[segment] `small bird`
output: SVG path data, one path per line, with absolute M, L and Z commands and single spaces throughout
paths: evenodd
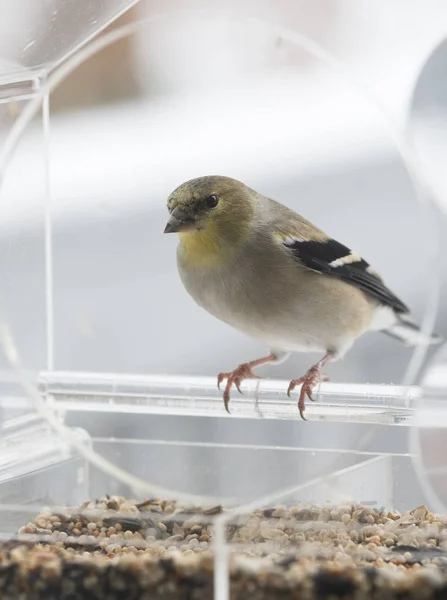
M 289 208 L 259 193 L 237 180 L 222 176 L 204 176 L 187 181 L 175 189 L 168 198 L 167 205 L 170 214 L 164 233 L 178 233 L 177 263 L 179 274 L 186 290 L 199 305 L 221 321 L 268 345 L 270 352 L 267 356 L 241 364 L 235 370 L 218 374 L 218 387 L 226 379 L 223 397 L 225 408 L 229 412 L 230 391 L 234 384 L 240 393 L 241 381 L 250 378 L 257 378 L 252 369 L 262 364 L 283 362 L 294 352 L 320 352 L 324 356 L 301 377 L 291 381 L 287 391 L 289 397 L 294 388 L 301 385 L 298 403 L 299 413 L 304 420 L 305 396 L 312 400 L 312 390 L 320 382 L 329 380 L 322 372 L 326 364 L 342 357 L 360 335 L 368 331 L 381 331 L 409 345 L 438 343 L 442 339 L 435 335 L 428 338 L 409 317 L 407 306 L 387 288 L 382 279 L 361 256 L 335 240 Z

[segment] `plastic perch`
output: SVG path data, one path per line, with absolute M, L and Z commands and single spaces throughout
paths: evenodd
M 247 381 L 242 384 L 242 396 L 234 389 L 230 404 L 231 416 L 225 412 L 222 395 L 217 388 L 216 379 L 210 377 L 110 374 L 53 371 L 39 373 L 38 384 L 40 392 L 48 396 L 59 411 L 72 410 L 154 414 L 163 415 L 235 417 L 299 420 L 296 398 L 289 399 L 286 394 L 288 382 L 270 379 Z M 306 416 L 309 420 L 345 421 L 384 424 L 409 425 L 413 423 L 414 409 L 413 404 L 421 395 L 420 388 L 372 384 L 345 384 L 325 383 L 314 389 L 315 402 L 307 401 Z

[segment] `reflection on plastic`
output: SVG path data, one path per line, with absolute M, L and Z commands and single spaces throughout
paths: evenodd
M 434 357 L 428 367 L 422 383 L 422 394 L 420 399 L 415 402 L 415 427 L 410 429 L 410 441 L 412 452 L 415 456 L 415 467 L 426 494 L 432 506 L 441 513 L 445 514 L 447 510 L 447 344 L 445 344 Z

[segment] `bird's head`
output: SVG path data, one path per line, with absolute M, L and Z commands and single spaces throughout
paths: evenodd
M 191 263 L 210 266 L 226 260 L 247 240 L 251 229 L 255 207 L 256 193 L 241 182 L 229 177 L 211 175 L 187 181 L 174 190 L 168 199 L 169 218 L 165 228 L 165 233 L 177 233 L 182 247 Z
M 245 240 L 249 232 L 254 212 L 255 192 L 237 180 L 228 177 L 218 176 L 206 176 L 190 180 L 182 184 L 171 193 L 168 199 L 167 205 L 170 215 L 164 231 L 166 233 L 177 232 L 182 243 L 192 251 L 203 253 L 224 252 L 236 247 Z

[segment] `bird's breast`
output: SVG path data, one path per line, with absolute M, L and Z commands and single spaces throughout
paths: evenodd
M 238 273 L 227 268 L 213 269 L 198 268 L 189 264 L 178 252 L 178 270 L 185 289 L 196 302 L 215 317 L 232 325 L 236 326 L 245 320 L 245 303 L 244 292 L 241 288 Z
M 187 291 L 197 303 L 215 317 L 252 337 L 263 341 L 272 348 L 290 351 L 341 349 L 347 346 L 368 327 L 370 321 L 369 312 L 369 302 L 362 292 L 350 286 L 346 295 L 345 282 L 331 281 L 325 276 L 312 272 L 297 265 L 273 268 L 266 262 L 263 268 L 253 260 L 240 260 L 217 269 L 196 269 L 178 252 L 179 274 Z

